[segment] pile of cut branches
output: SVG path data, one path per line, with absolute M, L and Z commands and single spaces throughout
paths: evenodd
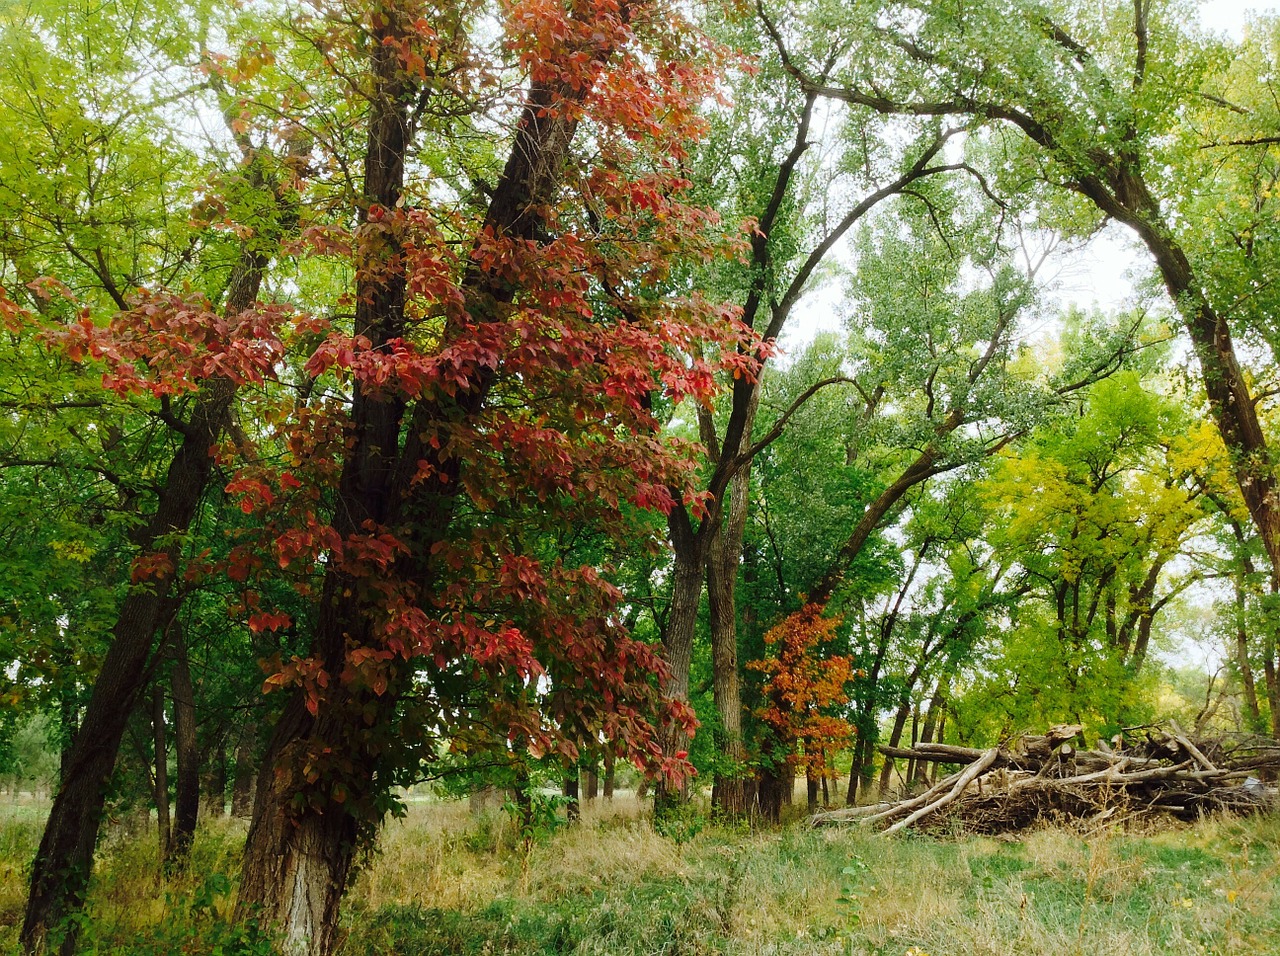
M 1082 731 L 1079 725 L 1056 726 L 1043 735 L 1025 735 L 988 750 L 921 742 L 910 748 L 879 747 L 886 757 L 960 767 L 923 792 L 896 801 L 820 813 L 811 818 L 814 826 L 851 823 L 873 826 L 890 833 L 909 828 L 961 830 L 984 835 L 1018 831 L 1044 819 L 1092 824 L 1161 815 L 1188 821 L 1213 812 L 1252 813 L 1274 806 L 1277 791 L 1261 781 L 1280 771 L 1280 744 L 1266 738 L 1248 737 L 1192 739 L 1175 723 L 1131 728 L 1091 750 L 1079 750 L 1071 743 Z

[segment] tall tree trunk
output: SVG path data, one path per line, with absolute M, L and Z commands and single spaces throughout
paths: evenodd
M 176 760 L 175 807 L 172 838 L 167 862 L 170 867 L 184 867 L 193 841 L 199 815 L 199 752 L 197 739 L 194 691 L 190 673 L 188 650 L 181 624 L 175 621 L 169 644 L 172 654 L 171 684 L 173 696 L 174 736 Z
M 298 765 L 339 747 L 352 769 L 341 777 L 353 787 L 374 787 L 377 758 L 367 732 L 349 732 L 353 693 L 334 679 L 320 708 L 313 714 L 301 694 L 292 694 L 272 734 L 258 787 L 244 858 L 236 918 L 242 922 L 254 916 L 280 933 L 285 956 L 328 956 L 335 947 L 339 908 L 355 854 L 379 821 L 361 819 L 346 806 L 368 801 L 368 792 L 347 792 L 341 802 L 329 800 L 306 780 Z M 397 209 L 402 194 L 405 158 L 411 139 L 407 105 L 415 92 L 392 45 L 405 36 L 400 12 L 384 11 L 370 42 L 371 72 L 370 111 L 361 208 L 362 258 L 358 261 L 355 330 L 378 350 L 403 333 L 406 278 L 402 269 L 387 269 L 379 263 L 398 261 L 401 255 L 396 238 L 369 228 L 370 212 Z M 352 402 L 352 444 L 340 474 L 334 528 L 342 537 L 360 533 L 365 522 L 384 527 L 396 504 L 394 483 L 405 405 L 403 399 L 371 396 L 357 383 Z M 359 581 L 341 568 L 330 567 L 322 587 L 312 652 L 330 675 L 342 673 L 347 644 L 372 645 L 374 608 Z M 372 729 L 395 707 L 391 689 L 381 697 L 370 697 Z
M 703 563 L 696 547 L 677 547 L 672 578 L 673 588 L 664 641 L 665 657 L 670 672 L 664 688 L 665 694 L 676 700 L 687 702 L 689 698 L 689 680 L 698 609 L 702 593 Z M 654 814 L 661 817 L 687 796 L 687 783 L 676 786 L 660 775 L 654 782 Z M 689 739 L 681 727 L 669 725 L 660 729 L 660 743 L 665 754 L 674 754 L 688 749 Z
M 168 755 L 164 688 L 158 677 L 152 688 L 151 712 L 154 752 L 153 797 L 156 808 L 157 817 L 159 860 L 163 863 L 169 856 L 172 837 L 168 777 Z
M 707 566 L 707 581 L 712 651 L 714 700 L 721 723 L 716 737 L 721 761 L 713 783 L 712 808 L 727 818 L 736 818 L 746 814 L 746 754 L 742 732 L 742 708 L 738 663 L 736 587 L 750 500 L 750 461 L 735 473 L 731 483 L 730 505 L 725 526 L 712 536 Z M 758 387 L 753 393 L 752 419 L 760 392 Z

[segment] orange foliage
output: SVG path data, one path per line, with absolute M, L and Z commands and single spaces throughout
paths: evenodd
M 840 618 L 822 618 L 820 606 L 809 604 L 770 629 L 764 639 L 767 646 L 777 648 L 775 656 L 747 663 L 747 667 L 767 675 L 764 693 L 767 704 L 757 711 L 757 716 L 773 730 L 779 741 L 788 751 L 788 761 L 794 765 L 802 762 L 808 774 L 814 776 L 829 773 L 825 755 L 845 746 L 854 732 L 851 723 L 834 713 L 850 701 L 847 687 L 855 675 L 850 658 L 842 656 L 821 657 L 821 647 L 832 641 Z

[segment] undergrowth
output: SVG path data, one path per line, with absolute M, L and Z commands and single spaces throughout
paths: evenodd
M 529 838 L 500 813 L 473 818 L 462 804 L 417 803 L 404 821 L 392 822 L 347 899 L 342 956 L 606 954 L 613 956 L 727 956 L 811 954 L 897 956 L 1062 956 L 1248 954 L 1280 951 L 1280 817 L 1217 821 L 1142 835 L 1109 830 L 1089 836 L 1046 827 L 1015 840 L 915 837 L 888 839 L 854 830 L 811 831 L 800 827 L 752 832 L 689 819 L 674 832 L 657 833 L 628 797 L 588 806 L 582 823 Z M 150 829 L 117 829 L 104 844 L 83 925 L 82 953 L 144 956 L 177 953 L 260 956 L 270 944 L 255 928 L 229 924 L 243 825 L 218 821 L 202 828 L 187 875 L 161 881 Z M 23 874 L 39 836 L 39 816 L 0 806 L 0 952 L 15 951 L 24 893 Z

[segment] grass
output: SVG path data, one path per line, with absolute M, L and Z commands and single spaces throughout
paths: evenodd
M 753 832 L 709 826 L 684 826 L 674 837 L 656 833 L 629 797 L 588 806 L 583 824 L 548 835 L 528 850 L 502 815 L 472 817 L 462 803 L 415 803 L 405 820 L 391 822 L 347 899 L 343 956 L 607 954 L 614 956 L 788 956 L 794 954 L 905 956 L 1073 956 L 1280 953 L 1280 817 L 1204 821 L 1193 827 L 1142 834 L 1111 830 L 1088 836 L 1046 827 L 1017 840 L 911 837 L 888 840 L 858 831 L 789 829 Z M 86 922 L 84 952 L 104 954 L 259 953 L 264 945 L 226 925 L 243 825 L 221 821 L 202 829 L 189 877 L 159 882 L 151 832 L 117 827 L 103 849 Z M 39 812 L 0 806 L 0 953 L 14 950 L 23 901 L 22 871 L 39 837 Z

